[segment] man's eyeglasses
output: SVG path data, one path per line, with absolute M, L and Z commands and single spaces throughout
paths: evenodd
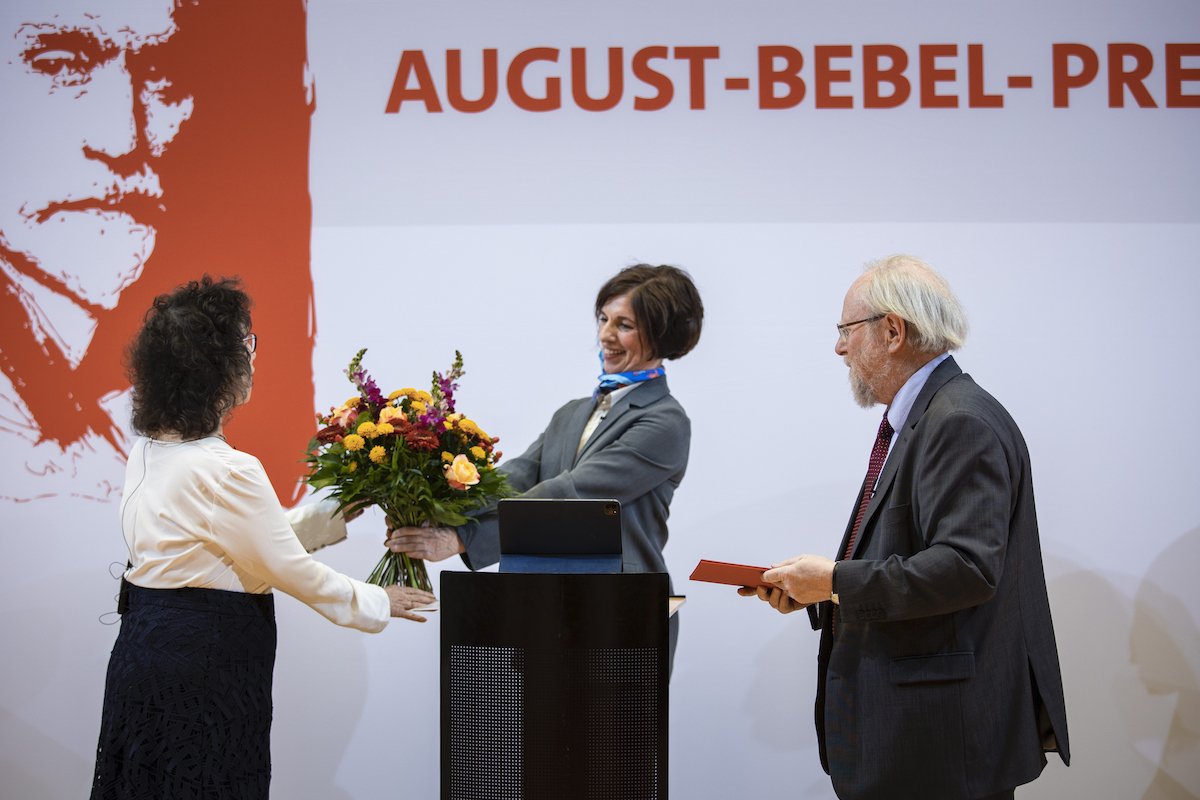
M 837 324 L 837 328 L 839 335 L 839 340 L 843 342 L 847 341 L 851 332 L 851 328 L 854 326 L 879 320 L 886 316 L 886 313 L 851 322 Z
M 257 334 L 252 333 L 244 338 L 243 341 L 246 345 L 250 353 L 255 353 L 257 345 L 258 338 Z

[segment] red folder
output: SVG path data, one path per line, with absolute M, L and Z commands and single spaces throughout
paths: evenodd
M 764 586 L 771 587 L 774 586 L 763 579 L 763 573 L 769 568 L 706 560 L 701 560 L 689 578 L 694 580 L 750 587 Z

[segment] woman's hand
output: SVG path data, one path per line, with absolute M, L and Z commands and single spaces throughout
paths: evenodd
M 384 587 L 389 597 L 391 608 L 390 613 L 392 617 L 398 617 L 420 622 L 425 622 L 426 618 L 410 612 L 409 609 L 427 605 L 435 601 L 435 596 L 426 591 L 410 587 L 404 587 L 397 585 Z
M 408 526 L 397 529 L 388 529 L 388 536 L 385 540 L 385 546 L 398 553 L 406 553 L 411 557 L 435 562 L 443 560 L 457 554 L 465 553 L 466 549 L 454 528 L 440 527 L 415 527 Z

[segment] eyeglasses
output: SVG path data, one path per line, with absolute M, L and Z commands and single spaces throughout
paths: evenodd
M 851 332 L 851 327 L 861 324 L 876 321 L 885 317 L 886 313 L 855 321 L 846 323 L 840 323 L 836 325 L 839 335 L 839 340 L 843 342 L 847 341 Z
M 247 346 L 250 353 L 255 353 L 257 345 L 258 338 L 257 334 L 252 333 L 244 338 L 243 341 Z

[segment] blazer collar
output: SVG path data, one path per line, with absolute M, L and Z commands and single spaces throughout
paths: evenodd
M 613 406 L 605 417 L 599 424 L 586 444 L 572 462 L 576 463 L 596 445 L 603 433 L 631 408 L 640 408 L 648 406 L 669 395 L 666 375 L 643 382 L 631 391 L 622 396 Z M 592 410 L 590 404 L 583 404 L 588 411 L 582 416 L 583 422 L 578 429 L 578 434 L 574 440 L 577 444 Z
M 914 403 L 905 424 L 905 428 L 911 430 L 916 424 L 927 408 L 933 397 L 945 384 L 962 373 L 953 356 L 950 356 L 937 367 L 929 377 Z
M 944 361 L 932 372 L 915 400 L 902 429 L 894 433 L 896 440 L 892 447 L 876 485 L 876 490 L 867 507 L 850 558 L 855 558 L 864 540 L 862 534 L 866 529 L 871 519 L 881 506 L 897 470 L 911 439 L 912 432 L 927 409 L 934 395 L 947 383 L 962 372 L 952 356 Z M 870 487 L 864 486 L 863 491 L 869 491 Z

